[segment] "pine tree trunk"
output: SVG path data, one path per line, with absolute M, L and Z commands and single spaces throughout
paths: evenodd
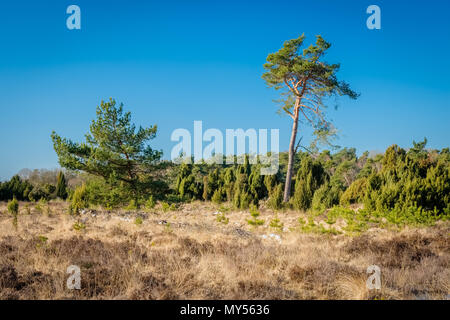
M 291 183 L 293 170 L 295 151 L 295 145 L 298 127 L 299 112 L 298 108 L 299 102 L 299 98 L 297 98 L 296 105 L 294 109 L 294 119 L 291 134 L 289 149 L 288 166 L 286 175 L 286 179 L 284 191 L 284 196 L 283 201 L 288 202 L 290 197 L 291 191 Z

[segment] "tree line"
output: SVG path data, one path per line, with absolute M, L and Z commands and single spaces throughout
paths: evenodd
M 84 142 L 78 143 L 52 132 L 51 137 L 61 167 L 80 181 L 77 188 L 68 187 L 64 173 L 59 172 L 55 183 L 40 183 L 15 176 L 9 181 L 0 184 L 0 200 L 16 199 L 36 201 L 40 199 L 69 198 L 72 212 L 93 204 L 109 207 L 128 206 L 133 209 L 145 205 L 152 207 L 158 199 L 170 203 L 198 200 L 229 203 L 240 209 L 263 205 L 278 210 L 289 208 L 300 210 L 323 210 L 339 205 L 363 204 L 366 209 L 374 211 L 398 210 L 403 211 L 416 207 L 436 215 L 448 215 L 450 210 L 450 149 L 434 150 L 426 149 L 427 140 L 415 143 L 408 151 L 394 144 L 385 153 L 370 157 L 368 151 L 357 157 L 355 149 L 345 148 L 333 153 L 328 150 L 319 151 L 316 142 L 329 143 L 335 132 L 331 123 L 327 121 L 324 112 L 329 97 L 346 96 L 355 99 L 360 95 L 353 91 L 347 83 L 337 79 L 338 64 L 329 64 L 322 59 L 331 45 L 318 35 L 314 44 L 304 48 L 304 34 L 298 38 L 285 42 L 280 50 L 268 55 L 263 78 L 270 87 L 280 90 L 280 111 L 293 119 L 289 150 L 279 154 L 281 168 L 276 175 L 260 175 L 261 163 L 250 164 L 249 155 L 242 155 L 244 163 L 228 164 L 208 163 L 207 159 L 199 163 L 178 163 L 162 160 L 162 151 L 152 148 L 150 143 L 156 136 L 158 126 L 138 127 L 131 122 L 131 113 L 124 111 L 123 104 L 117 104 L 115 100 L 101 101 Z M 301 117 L 314 128 L 315 139 L 310 148 L 299 149 L 301 139 L 297 137 Z

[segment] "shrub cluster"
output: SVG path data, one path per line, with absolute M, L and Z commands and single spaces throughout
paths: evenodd
M 426 139 L 422 142 L 416 143 L 407 151 L 395 145 L 388 148 L 385 153 L 371 156 L 366 152 L 357 158 L 355 149 L 344 148 L 332 155 L 328 150 L 314 154 L 300 152 L 296 155 L 295 174 L 293 181 L 293 191 L 288 206 L 298 210 L 324 210 L 340 204 L 345 206 L 357 203 L 364 204 L 366 209 L 381 211 L 397 210 L 401 212 L 411 210 L 420 211 L 430 211 L 448 215 L 450 208 L 450 153 L 448 148 L 440 150 L 426 150 Z M 267 206 L 276 210 L 283 207 L 284 178 L 286 169 L 286 156 L 280 153 L 280 171 L 277 175 L 267 176 L 260 175 L 261 164 L 250 165 L 247 155 L 243 164 L 227 165 L 208 164 L 204 162 L 196 164 L 184 164 L 179 165 L 174 188 L 177 195 L 186 200 L 196 199 L 203 200 L 211 200 L 216 203 L 230 202 L 237 208 L 246 209 L 253 205 L 258 206 L 261 200 L 267 200 Z
M 394 211 L 396 216 L 403 214 L 416 217 L 419 215 L 448 216 L 450 212 L 450 152 L 448 148 L 440 150 L 426 150 L 426 138 L 423 142 L 415 143 L 408 151 L 396 145 L 389 147 L 385 153 L 372 156 L 367 152 L 358 157 L 355 149 L 344 148 L 333 154 L 326 150 L 319 153 L 296 153 L 290 203 L 283 203 L 284 183 L 287 164 L 287 154 L 280 153 L 280 171 L 275 175 L 261 175 L 261 163 L 250 164 L 248 155 L 244 156 L 241 164 L 214 164 L 203 161 L 199 163 L 168 163 L 165 170 L 158 179 L 151 180 L 138 198 L 127 185 L 112 175 L 109 179 L 105 179 L 86 174 L 78 174 L 82 184 L 74 190 L 68 188 L 63 172 L 58 174 L 55 185 L 48 183 L 38 184 L 22 179 L 17 175 L 9 181 L 0 184 L 0 200 L 45 200 L 68 197 L 71 202 L 71 212 L 76 212 L 90 205 L 101 205 L 107 207 L 127 206 L 131 209 L 138 208 L 142 205 L 149 209 L 154 208 L 157 200 L 162 201 L 162 206 L 168 210 L 177 206 L 179 202 L 195 200 L 211 201 L 218 204 L 227 202 L 239 209 L 247 209 L 254 206 L 258 207 L 263 200 L 268 207 L 277 210 L 288 207 L 298 210 L 314 210 L 321 211 L 339 205 L 364 204 L 365 210 L 382 213 Z
M 178 169 L 178 173 L 175 186 L 175 193 L 185 200 L 210 200 L 216 203 L 231 202 L 237 208 L 246 209 L 253 205 L 258 205 L 260 200 L 270 198 L 271 205 L 275 208 L 281 207 L 282 195 L 282 189 L 280 175 L 261 175 L 261 163 L 250 165 L 249 160 L 249 156 L 246 155 L 242 164 L 238 164 L 228 165 L 208 164 L 204 162 L 197 164 L 192 164 L 182 163 Z
M 21 201 L 38 201 L 42 199 L 48 200 L 57 198 L 66 199 L 68 194 L 67 185 L 64 174 L 65 173 L 59 172 L 57 177 L 57 181 L 56 185 L 48 183 L 38 184 L 40 183 L 31 183 L 30 181 L 22 179 L 19 175 L 15 175 L 7 182 L 0 183 L 0 201 L 7 201 L 15 198 Z

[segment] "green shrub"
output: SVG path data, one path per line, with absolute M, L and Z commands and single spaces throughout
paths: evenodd
M 36 186 L 29 192 L 28 196 L 28 200 L 33 201 L 38 201 L 41 199 L 48 199 L 49 197 L 49 196 L 41 187 L 37 186 Z
M 56 196 L 60 198 L 61 199 L 66 199 L 68 194 L 67 191 L 67 185 L 64 173 L 61 170 L 58 174 L 57 179 L 56 192 Z
M 322 211 L 333 206 L 338 204 L 342 192 L 339 187 L 330 185 L 331 184 L 327 182 L 319 188 L 314 194 L 312 202 L 312 208 L 318 211 Z
M 14 197 L 19 200 L 23 201 L 24 200 L 28 200 L 28 196 L 29 192 L 33 189 L 33 185 L 32 185 L 27 181 L 23 181 L 18 175 L 14 175 L 9 181 L 2 183 L 0 181 L 0 201 L 12 200 Z
M 300 210 L 306 210 L 310 208 L 313 200 L 313 196 L 315 192 L 326 180 L 326 175 L 324 169 L 319 161 L 312 161 L 308 155 L 302 159 L 301 166 L 297 173 L 295 181 L 295 187 L 293 196 L 291 202 L 294 208 Z
M 239 208 L 241 209 L 245 209 L 249 208 L 252 203 L 252 198 L 249 193 L 245 192 L 242 192 L 240 195 L 240 201 Z
M 161 201 L 161 205 L 163 212 L 174 211 L 177 209 L 176 203 L 175 205 L 174 203 L 170 204 L 168 203 L 163 201 L 162 203 Z
M 156 202 L 153 197 L 153 195 L 150 195 L 146 202 L 145 203 L 145 207 L 148 209 L 152 209 L 156 206 Z
M 36 203 L 35 208 L 37 212 L 38 210 L 38 213 L 43 214 L 44 212 L 44 208 L 46 204 L 46 202 L 44 198 L 42 198 Z
M 250 214 L 252 218 L 251 219 L 247 219 L 248 224 L 252 225 L 253 226 L 259 226 L 264 224 L 266 222 L 263 220 L 258 218 L 260 215 L 260 213 L 255 206 L 251 206 L 250 209 Z
M 125 208 L 128 210 L 136 210 L 140 207 L 139 206 L 138 202 L 134 199 L 131 199 L 127 207 Z
M 367 179 L 365 178 L 361 178 L 356 180 L 345 190 L 340 199 L 340 204 L 343 205 L 347 205 L 355 203 L 362 203 L 364 199 L 366 190 L 366 185 Z
M 283 224 L 278 218 L 276 215 L 270 222 L 269 226 L 274 229 L 278 231 L 278 232 L 282 232 L 283 230 L 284 225 Z
M 77 223 L 74 223 L 72 227 L 73 227 L 74 230 L 78 231 L 82 231 L 86 229 L 86 225 L 84 223 L 80 222 L 75 222 Z
M 220 204 L 222 202 L 222 198 L 221 191 L 222 190 L 218 189 L 216 190 L 215 190 L 213 195 L 211 199 L 211 201 L 217 204 Z
M 88 201 L 88 197 L 85 184 L 83 184 L 75 189 L 69 207 L 69 213 L 74 214 L 79 214 L 79 212 L 83 209 L 87 208 L 89 205 Z
M 226 217 L 224 213 L 218 213 L 216 217 L 216 221 L 220 223 L 227 224 L 229 223 L 229 218 Z
M 277 184 L 272 190 L 269 197 L 268 202 L 268 207 L 274 210 L 278 210 L 283 208 L 283 185 L 281 184 Z
M 84 197 L 87 204 L 86 207 L 90 204 L 95 205 L 100 205 L 104 206 L 109 209 L 117 208 L 123 206 L 128 206 L 132 199 L 136 201 L 136 197 L 133 194 L 132 190 L 128 189 L 126 185 L 116 181 L 112 177 L 110 181 L 105 181 L 103 178 L 89 177 L 84 185 L 85 185 Z
M 19 204 L 16 198 L 15 197 L 10 201 L 8 202 L 7 207 L 8 212 L 13 216 L 18 214 L 19 206 Z
M 142 217 L 138 216 L 138 218 L 137 216 L 134 223 L 139 226 L 140 225 L 142 225 L 143 221 Z
M 163 201 L 162 200 L 161 205 L 163 212 L 165 212 L 169 211 L 170 207 L 170 206 L 167 202 Z
M 18 222 L 19 204 L 19 203 L 15 197 L 10 201 L 8 202 L 7 207 L 8 212 L 13 216 L 13 225 L 17 230 Z

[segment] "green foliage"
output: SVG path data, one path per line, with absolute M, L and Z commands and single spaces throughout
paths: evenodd
M 365 194 L 367 179 L 365 178 L 361 178 L 356 180 L 345 190 L 340 199 L 340 203 L 343 205 L 347 205 L 355 203 L 362 203 L 364 198 Z
M 225 215 L 225 213 L 218 213 L 216 217 L 216 221 L 220 223 L 227 224 L 229 223 L 229 217 L 228 219 Z
M 57 179 L 56 192 L 56 196 L 60 198 L 60 199 L 66 199 L 68 195 L 67 190 L 67 184 L 65 176 L 63 172 L 61 170 L 58 174 Z
M 324 169 L 321 163 L 317 161 L 313 161 L 309 156 L 305 156 L 302 160 L 300 168 L 297 173 L 295 183 L 295 189 L 293 197 L 291 201 L 295 209 L 302 210 L 307 210 L 311 207 L 312 199 L 313 201 L 314 192 L 326 181 L 327 177 L 325 173 Z
M 230 212 L 231 208 L 224 205 L 220 205 L 218 209 L 220 211 L 218 212 L 226 213 Z
M 111 209 L 123 206 L 128 206 L 133 200 L 134 206 L 144 201 L 144 198 L 135 198 L 133 194 L 124 184 L 113 179 L 108 182 L 101 178 L 89 175 L 89 176 L 85 178 L 85 197 L 88 204 L 96 205 L 100 205 L 105 207 Z M 71 197 L 73 199 L 73 193 Z
M 76 231 L 82 231 L 86 229 L 86 225 L 83 223 L 79 221 L 77 221 L 77 222 L 73 224 L 72 228 Z
M 18 175 L 14 175 L 9 181 L 0 184 L 0 201 L 10 200 L 14 198 L 21 201 L 28 200 L 28 195 L 34 187 L 27 181 L 23 181 Z
M 441 157 L 437 154 L 432 158 L 432 154 L 424 149 L 426 143 L 426 139 L 420 143 L 414 143 L 414 147 L 407 152 L 396 145 L 389 147 L 386 152 L 382 162 L 383 166 L 379 172 L 371 174 L 367 179 L 367 185 L 365 190 L 364 199 L 365 208 L 372 210 L 383 211 L 396 210 L 402 212 L 408 212 L 408 208 L 422 208 L 423 211 L 444 213 L 450 201 L 450 165 L 448 160 L 445 156 Z
M 407 226 L 430 226 L 440 219 L 444 220 L 448 220 L 448 212 L 440 214 L 436 211 L 427 211 L 422 208 L 413 206 L 402 209 L 395 209 L 383 211 L 374 211 L 366 209 L 360 209 L 356 211 L 343 207 L 335 206 L 326 213 L 328 222 L 334 223 L 339 218 L 345 220 L 346 226 L 342 229 L 349 234 L 358 234 L 365 231 L 370 227 L 390 227 L 401 228 Z
M 18 218 L 19 208 L 19 204 L 18 200 L 14 197 L 11 201 L 8 202 L 7 207 L 8 212 L 13 216 L 13 225 L 17 230 L 18 224 Z
M 255 206 L 251 206 L 250 209 L 250 214 L 252 218 L 251 219 L 247 219 L 248 224 L 254 226 L 259 226 L 264 224 L 266 222 L 263 220 L 257 218 L 260 216 L 260 212 L 257 210 Z
M 205 197 L 209 200 L 211 195 L 208 194 L 208 189 L 204 192 L 203 188 L 205 182 L 203 179 L 199 182 L 196 178 L 196 175 L 193 171 L 193 165 L 185 163 L 182 163 L 179 170 L 175 187 L 177 192 L 182 198 L 193 199 L 200 199 L 201 197 Z M 206 182 L 209 180 L 206 178 Z M 208 185 L 205 186 L 208 188 Z
M 135 199 L 131 199 L 127 207 L 126 208 L 126 209 L 131 210 L 137 210 L 139 208 L 139 204 Z
M 212 202 L 219 204 L 222 202 L 222 190 L 220 189 L 216 189 L 218 190 L 215 190 L 213 195 L 211 199 Z
M 46 198 L 42 198 L 36 203 L 35 208 L 40 214 L 44 214 L 45 209 L 47 205 L 47 200 L 44 199 Z
M 275 216 L 270 222 L 269 226 L 274 229 L 278 231 L 276 232 L 282 232 L 283 230 L 284 224 L 279 220 L 277 216 Z
M 277 186 L 277 176 L 275 175 L 265 175 L 263 181 L 264 181 L 264 185 L 268 195 L 270 195 L 275 187 Z
M 274 210 L 279 210 L 283 208 L 283 184 L 279 184 L 275 186 L 277 187 L 272 188 L 268 201 L 268 207 Z
M 249 208 L 252 203 L 252 199 L 249 193 L 247 192 L 241 191 L 239 199 L 240 199 L 239 204 L 239 208 L 241 209 L 245 209 Z
M 432 215 L 445 219 L 450 209 L 450 151 L 426 150 L 424 142 L 415 144 L 411 150 L 407 152 L 395 145 L 388 148 L 385 153 L 372 156 L 367 152 L 358 157 L 354 148 L 344 148 L 333 154 L 326 150 L 320 153 L 310 154 L 302 152 L 297 152 L 295 168 L 296 172 L 294 193 L 291 202 L 293 207 L 302 210 L 312 209 L 321 212 L 340 204 L 346 206 L 351 204 L 362 203 L 367 211 L 377 214 L 393 211 L 408 216 L 416 216 L 410 212 L 419 212 L 425 216 Z M 236 208 L 244 210 L 252 206 L 257 206 L 260 200 L 267 199 L 266 205 L 276 211 L 283 208 L 283 192 L 282 177 L 286 174 L 287 154 L 280 153 L 280 174 L 271 176 L 259 176 L 260 163 L 250 166 L 247 156 L 243 164 L 235 165 L 210 165 L 202 163 L 191 165 L 181 165 L 178 176 L 180 181 L 188 176 L 193 176 L 195 185 L 200 185 L 203 189 L 201 193 L 195 192 L 190 195 L 195 198 L 213 200 L 218 203 L 229 201 Z M 363 224 L 354 221 L 349 223 L 348 229 L 357 232 L 366 228 Z M 330 224 L 335 222 L 333 215 L 326 221 Z M 413 223 L 418 218 L 408 218 L 408 223 Z
M 142 225 L 143 221 L 142 217 L 138 216 L 135 220 L 134 223 L 139 226 L 140 225 Z
M 145 203 L 145 207 L 148 209 L 152 209 L 156 206 L 156 202 L 153 197 L 153 195 L 150 195 L 146 202 Z
M 86 186 L 85 184 L 82 185 L 76 188 L 72 196 L 71 202 L 69 206 L 69 213 L 72 214 L 79 214 L 79 212 L 83 209 L 88 207 L 89 206 L 88 197 Z
M 305 35 L 299 37 L 291 40 L 285 41 L 282 48 L 278 51 L 267 56 L 267 63 L 263 66 L 266 70 L 262 77 L 266 81 L 267 85 L 276 89 L 284 89 L 298 95 L 301 89 L 300 85 L 304 85 L 305 79 L 309 86 L 308 91 L 303 94 L 310 95 L 314 95 L 319 98 L 334 95 L 347 95 L 351 98 L 355 99 L 358 95 L 350 89 L 347 83 L 338 81 L 336 74 L 339 69 L 339 64 L 329 64 L 321 60 L 327 50 L 330 48 L 331 44 L 327 42 L 318 34 L 315 44 L 303 49 Z
M 50 198 L 50 194 L 45 191 L 43 187 L 39 186 L 35 186 L 28 194 L 28 199 L 31 201 L 38 201 L 42 199 L 47 200 L 51 199 Z
M 17 199 L 14 196 L 13 200 L 9 201 L 7 205 L 7 209 L 10 214 L 13 215 L 13 216 L 18 214 L 19 207 L 19 203 Z
M 168 203 L 164 201 L 162 202 L 161 203 L 161 207 L 163 211 L 164 212 L 168 212 L 170 210 L 170 206 L 169 203 Z
M 341 233 L 332 227 L 326 228 L 321 224 L 315 222 L 312 216 L 310 216 L 306 222 L 303 217 L 299 217 L 298 221 L 300 226 L 300 231 L 306 233 L 325 234 L 336 235 Z
M 161 205 L 163 212 L 175 211 L 177 208 L 176 204 L 174 203 L 170 204 L 167 202 L 163 201 L 162 200 Z
M 341 189 L 337 186 L 327 182 L 321 186 L 314 194 L 312 202 L 312 208 L 315 210 L 322 211 L 333 206 L 338 204 L 342 193 Z
M 266 186 L 270 186 L 277 181 L 275 176 L 271 181 L 260 174 L 260 163 L 250 167 L 249 158 L 246 154 L 243 158 L 244 163 L 231 165 L 227 164 L 218 165 L 216 164 L 208 164 L 204 162 L 194 164 L 182 163 L 179 167 L 175 185 L 176 194 L 187 200 L 211 200 L 218 204 L 228 201 L 232 202 L 235 208 L 246 209 L 251 205 L 257 205 L 260 200 L 266 198 L 269 193 Z

